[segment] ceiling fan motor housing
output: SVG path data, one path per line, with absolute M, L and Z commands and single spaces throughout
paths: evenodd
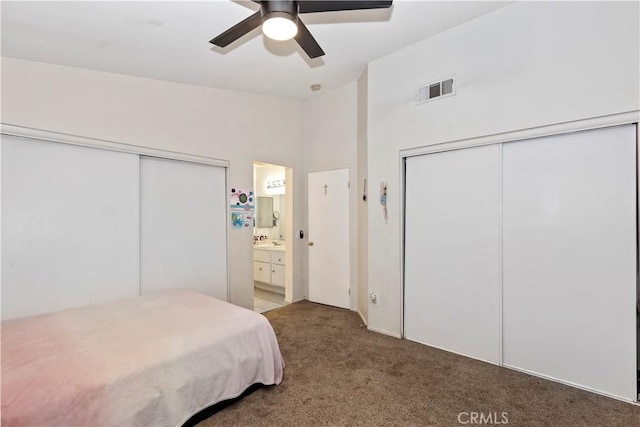
M 263 1 L 261 4 L 261 11 L 263 22 L 268 18 L 282 17 L 290 20 L 297 24 L 298 8 L 298 1 Z

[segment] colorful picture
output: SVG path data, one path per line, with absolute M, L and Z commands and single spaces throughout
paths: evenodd
M 251 226 L 252 219 L 252 215 L 247 215 L 241 211 L 232 211 L 231 214 L 232 221 L 232 225 L 234 229 L 240 229 L 247 228 Z
M 239 189 L 231 188 L 231 195 L 230 199 L 231 203 L 231 208 L 241 210 L 255 210 L 255 199 L 253 191 L 244 191 Z
M 255 206 L 255 197 L 253 191 L 244 191 L 236 188 L 232 188 L 230 197 L 231 207 L 231 221 L 233 229 L 245 229 L 253 226 L 253 221 Z

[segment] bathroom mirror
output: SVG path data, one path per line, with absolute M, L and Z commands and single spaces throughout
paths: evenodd
M 258 228 L 274 228 L 273 209 L 273 197 L 257 196 L 257 207 L 256 205 L 257 212 L 256 219 Z

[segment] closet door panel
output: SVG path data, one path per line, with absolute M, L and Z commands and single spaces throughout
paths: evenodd
M 193 289 L 227 301 L 227 265 L 226 224 L 227 220 L 225 168 L 221 167 L 147 157 L 141 157 L 140 169 L 141 219 L 140 247 L 141 271 L 141 294 L 163 290 L 178 289 Z
M 636 379 L 636 174 L 635 125 L 617 127 L 562 135 L 505 144 L 503 148 L 503 168 L 504 364 L 629 399 L 635 399 Z
M 405 229 L 405 335 L 408 339 L 494 363 L 499 363 L 499 352 L 500 216 L 500 150 L 498 146 L 487 146 L 408 158 L 406 162 Z
M 2 135 L 2 318 L 7 319 L 54 311 L 87 304 L 135 296 L 138 292 L 138 156 L 134 155 L 67 144 Z

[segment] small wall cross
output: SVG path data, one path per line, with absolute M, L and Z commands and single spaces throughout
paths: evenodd
M 323 186 L 324 190 L 324 194 L 327 195 L 327 191 L 328 185 L 326 184 Z

